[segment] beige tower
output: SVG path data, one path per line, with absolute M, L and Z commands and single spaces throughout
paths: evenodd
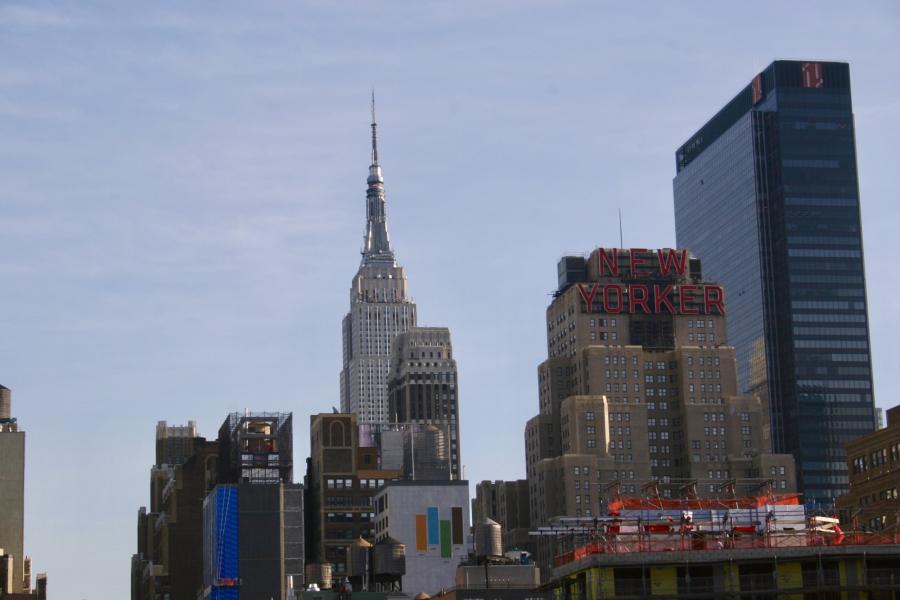
M 544 525 L 557 516 L 590 517 L 604 514 L 604 499 L 614 495 L 711 496 L 733 492 L 749 496 L 768 483 L 777 492 L 795 492 L 794 460 L 790 455 L 771 454 L 767 413 L 759 397 L 739 395 L 734 351 L 725 337 L 725 292 L 720 285 L 702 280 L 699 261 L 684 250 L 600 249 L 586 257 L 564 257 L 558 265 L 559 287 L 547 311 L 548 359 L 538 367 L 540 413 L 526 425 L 525 438 L 532 527 Z
M 24 552 L 24 480 L 25 458 L 25 432 L 19 430 L 17 422 L 11 415 L 11 391 L 0 384 L 0 546 L 6 554 L 12 556 L 12 588 L 8 593 L 25 593 Z

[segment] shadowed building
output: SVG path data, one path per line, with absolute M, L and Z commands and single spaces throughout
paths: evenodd
M 16 419 L 12 417 L 11 402 L 11 391 L 0 384 L 0 547 L 8 558 L 9 565 L 5 569 L 7 574 L 4 592 L 8 594 L 30 592 L 26 587 L 24 565 L 24 485 L 25 463 L 25 432 L 20 430 Z
M 442 327 L 414 327 L 408 331 L 397 335 L 393 342 L 392 358 L 388 381 L 389 420 L 393 423 L 432 425 L 440 430 L 441 443 L 445 448 L 437 469 L 430 469 L 428 473 L 420 471 L 409 475 L 416 479 L 459 479 L 461 474 L 457 367 L 453 354 L 449 329 Z M 438 443 L 420 444 L 419 454 L 434 452 Z M 410 455 L 416 450 L 412 446 L 418 438 L 413 434 L 410 438 Z
M 476 495 L 472 502 L 472 511 L 473 521 L 477 527 L 489 518 L 502 526 L 502 535 L 503 547 L 508 550 L 526 550 L 533 553 L 533 543 L 529 536 L 529 531 L 531 526 L 528 487 L 527 479 L 513 481 L 482 481 L 476 485 Z
M 332 563 L 335 578 L 342 579 L 347 574 L 346 551 L 351 542 L 360 538 L 374 542 L 374 511 L 372 499 L 387 481 L 403 477 L 402 453 L 395 457 L 393 467 L 385 470 L 379 466 L 379 450 L 373 441 L 366 446 L 360 445 L 360 428 L 355 414 L 321 413 L 310 417 L 310 457 L 307 464 L 306 486 L 307 494 L 307 550 L 309 563 Z M 402 443 L 402 437 L 398 437 L 398 443 Z
M 900 524 L 900 406 L 887 410 L 887 426 L 847 443 L 847 459 L 850 476 L 850 487 L 848 493 L 838 498 L 837 503 L 842 522 L 850 523 L 853 528 L 874 531 L 896 529 Z
M 163 420 L 156 427 L 156 461 L 151 470 L 151 493 L 150 508 L 141 507 L 138 514 L 137 551 L 132 558 L 132 600 L 154 600 L 159 596 L 195 598 L 202 586 L 202 501 L 215 484 L 218 455 L 218 443 L 201 438 L 193 421 L 184 426 L 170 426 Z
M 303 485 L 293 483 L 292 413 L 230 413 L 219 430 L 218 483 L 203 501 L 203 588 L 199 600 L 285 598 L 291 586 L 302 587 L 304 567 Z

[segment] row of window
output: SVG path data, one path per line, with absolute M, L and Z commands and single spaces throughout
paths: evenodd
M 709 334 L 699 333 L 696 334 L 692 333 L 688 333 L 688 341 L 691 342 L 695 341 L 698 342 L 706 342 L 715 343 L 715 337 L 714 333 L 710 332 Z
M 351 513 L 344 513 L 328 512 L 325 518 L 326 523 L 366 522 L 374 522 L 375 512 Z
M 720 448 L 720 441 L 715 439 L 711 440 L 708 439 L 703 442 L 705 445 L 705 449 L 709 450 L 712 449 L 716 449 L 716 450 Z M 692 449 L 701 449 L 701 440 L 692 440 L 691 443 Z M 721 442 L 721 448 L 724 449 L 726 448 L 726 443 L 723 439 Z M 745 447 L 751 447 L 746 445 L 745 445 Z
M 713 379 L 713 370 L 700 370 L 697 372 L 699 380 L 704 378 Z M 715 379 L 721 379 L 721 373 L 719 369 L 715 369 Z M 688 374 L 688 379 L 694 379 L 694 371 L 689 369 Z
M 703 393 L 708 392 L 712 393 L 714 391 L 721 394 L 722 388 L 721 384 L 715 384 L 715 388 L 713 388 L 713 384 L 699 384 L 700 392 Z M 695 384 L 689 383 L 688 389 L 690 393 L 695 393 Z
M 626 356 L 622 355 L 605 355 L 604 358 L 604 363 L 607 365 L 619 365 L 617 364 L 626 365 L 627 363 Z M 638 359 L 637 355 L 632 355 L 632 365 L 638 365 Z
M 818 249 L 808 249 L 788 248 L 788 256 L 799 257 L 824 257 L 857 258 L 861 257 L 861 252 L 858 250 L 840 250 Z
M 827 283 L 840 284 L 862 284 L 863 280 L 862 276 L 852 275 L 828 275 L 821 273 L 814 273 L 816 274 L 806 275 L 791 274 L 790 278 L 792 283 L 802 283 L 823 284 Z
M 793 344 L 796 349 L 804 348 L 839 349 L 868 349 L 868 341 L 842 340 L 794 340 Z
M 607 319 L 596 319 L 592 318 L 590 321 L 590 326 L 595 327 L 599 325 L 601 327 L 607 327 Z M 610 327 L 616 327 L 617 325 L 616 319 L 610 319 Z
M 709 365 L 720 366 L 720 357 L 718 356 L 710 357 L 698 356 L 697 361 L 700 366 Z M 694 363 L 694 356 L 687 356 L 687 362 L 688 366 L 692 366 Z
M 797 385 L 804 387 L 838 389 L 870 389 L 872 384 L 868 381 L 836 380 L 798 380 Z
M 848 310 L 850 303 L 845 301 L 792 301 L 792 308 L 797 309 L 807 309 L 830 310 L 834 309 L 839 310 Z
M 353 489 L 353 479 L 326 479 L 326 489 Z M 359 479 L 359 489 L 377 489 L 384 486 L 385 480 L 383 479 Z
M 900 462 L 900 443 L 896 443 L 886 448 L 882 448 L 871 452 L 867 455 L 860 456 L 853 459 L 852 466 L 853 473 L 860 473 L 886 464 L 890 461 L 892 463 Z
M 856 207 L 858 204 L 858 200 L 854 198 L 809 198 L 787 197 L 784 199 L 785 205 L 810 206 L 827 206 L 850 207 Z
M 706 462 L 725 462 L 725 458 L 724 455 L 710 454 L 706 454 Z M 697 463 L 702 462 L 702 454 L 692 454 L 692 462 Z
M 834 336 L 865 336 L 868 330 L 864 327 L 851 327 L 853 326 L 840 327 L 836 326 L 826 327 L 795 326 L 792 332 L 796 335 Z
M 693 320 L 688 320 L 688 328 L 706 328 L 704 327 L 712 328 L 714 327 L 713 320 L 703 320 L 699 319 L 695 321 Z
M 787 240 L 789 244 L 808 244 L 831 245 L 842 245 L 859 247 L 860 241 L 859 237 L 845 236 L 788 236 Z
M 704 412 L 703 414 L 704 422 L 717 422 L 715 421 L 724 422 L 725 420 L 725 413 L 716 413 Z

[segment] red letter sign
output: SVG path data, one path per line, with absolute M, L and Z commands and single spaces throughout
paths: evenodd
M 722 287 L 717 285 L 708 285 L 704 287 L 704 312 L 707 314 L 711 314 L 710 307 L 716 307 L 719 315 L 725 316 L 724 299 L 724 291 Z M 715 292 L 715 298 L 711 297 L 714 295 L 710 292 Z
M 676 311 L 670 299 L 673 290 L 673 286 L 671 285 L 666 286 L 661 292 L 660 285 L 654 285 L 654 310 L 657 314 L 661 313 L 662 306 L 665 305 L 669 313 L 674 315 Z
M 696 315 L 700 313 L 697 308 L 692 306 L 693 293 L 697 286 L 691 285 L 683 285 L 679 287 L 679 313 L 686 315 Z
M 598 291 L 598 284 L 593 284 L 589 292 L 586 291 L 584 286 L 578 282 L 577 287 L 580 294 L 585 303 L 587 313 L 592 313 L 593 301 Z
M 657 253 L 659 261 L 660 271 L 663 276 L 668 275 L 672 267 L 674 266 L 678 275 L 684 274 L 687 262 L 687 250 L 680 250 L 680 256 L 676 255 L 676 251 L 672 249 L 667 249 L 668 253 L 664 255 L 664 250 L 660 249 Z
M 600 277 L 604 277 L 604 266 L 606 266 L 612 276 L 618 276 L 619 274 L 617 249 L 613 248 L 611 251 L 611 258 L 607 253 L 606 249 L 600 247 L 597 252 L 598 256 Z
M 605 312 L 612 314 L 617 314 L 622 312 L 623 308 L 623 289 L 621 285 L 615 284 L 611 284 L 603 286 L 603 301 L 605 309 Z M 617 297 L 617 305 L 613 307 L 610 300 L 610 290 L 615 290 Z
M 648 304 L 649 289 L 648 286 L 640 284 L 628 285 L 629 305 L 629 313 L 633 314 L 636 313 L 636 307 L 640 306 L 645 314 L 652 314 Z
M 646 261 L 646 259 L 640 255 L 648 253 L 647 249 L 641 248 L 632 248 L 629 250 L 630 266 L 630 272 L 633 277 L 641 277 L 648 276 L 649 273 L 639 271 L 638 269 L 643 266 Z

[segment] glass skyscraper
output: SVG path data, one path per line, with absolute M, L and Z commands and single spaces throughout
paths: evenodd
M 705 274 L 725 285 L 728 341 L 736 347 L 741 390 L 757 394 L 769 405 L 774 451 L 794 453 L 797 462 L 798 483 L 807 500 L 827 505 L 848 489 L 845 442 L 874 430 L 875 420 L 854 129 L 848 64 L 828 62 L 775 61 L 757 76 L 677 151 L 674 190 L 677 247 L 686 248 L 703 260 Z

